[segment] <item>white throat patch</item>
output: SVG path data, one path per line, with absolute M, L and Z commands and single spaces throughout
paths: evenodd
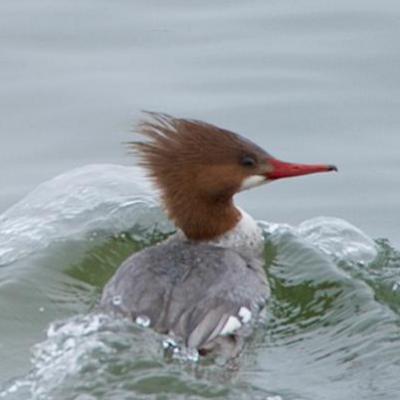
M 251 216 L 241 209 L 237 207 L 241 214 L 241 217 L 238 223 L 229 231 L 214 239 L 202 242 L 204 243 L 235 250 L 244 257 L 251 259 L 255 257 L 261 259 L 264 246 L 263 232 L 256 222 Z M 187 238 L 183 231 L 178 229 L 177 233 L 170 238 L 176 237 L 181 240 L 187 240 Z
M 252 175 L 243 180 L 243 181 L 241 185 L 240 190 L 241 191 L 247 190 L 261 185 L 265 183 L 267 183 L 267 181 L 265 177 L 261 175 Z
M 252 258 L 261 256 L 264 245 L 264 241 L 261 228 L 260 228 L 255 220 L 248 214 L 239 208 L 238 209 L 242 216 L 239 222 L 235 227 L 218 238 L 210 241 L 208 243 L 222 247 L 234 249 L 240 254 L 245 257 Z

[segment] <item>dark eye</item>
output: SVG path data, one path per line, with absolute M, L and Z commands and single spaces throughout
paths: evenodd
M 256 164 L 257 163 L 254 157 L 250 156 L 245 156 L 243 157 L 242 158 L 240 162 L 241 164 L 242 165 L 246 167 L 254 167 Z

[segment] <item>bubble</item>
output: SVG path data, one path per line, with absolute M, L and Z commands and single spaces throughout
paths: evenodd
M 122 297 L 119 295 L 117 295 L 112 298 L 112 304 L 116 306 L 117 306 L 121 305 L 122 301 Z
M 200 357 L 198 352 L 197 349 L 183 347 L 183 348 L 178 347 L 174 347 L 172 353 L 173 358 L 180 361 L 189 362 L 198 362 Z
M 240 309 L 238 314 L 244 324 L 248 323 L 251 319 L 252 318 L 252 314 L 250 310 L 247 308 L 243 306 Z
M 171 338 L 166 338 L 168 339 L 163 340 L 162 345 L 163 343 L 163 348 L 166 349 L 173 348 L 177 348 L 178 346 L 176 342 Z
M 151 321 L 149 317 L 145 315 L 139 315 L 136 319 L 136 323 L 141 326 L 144 327 L 149 327 L 151 323 Z

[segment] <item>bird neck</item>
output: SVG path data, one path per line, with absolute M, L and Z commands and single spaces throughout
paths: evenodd
M 226 199 L 203 199 L 198 196 L 188 196 L 184 198 L 177 196 L 176 202 L 174 198 L 164 199 L 169 216 L 173 220 L 177 227 L 181 229 L 189 239 L 196 241 L 207 241 L 215 239 L 232 230 L 237 225 L 241 218 L 241 213 L 234 205 L 232 198 Z
M 244 211 L 238 208 L 235 209 L 239 214 L 239 221 L 229 230 L 224 232 L 219 236 L 201 241 L 204 243 L 237 251 L 240 254 L 247 259 L 262 258 L 264 244 L 264 240 L 262 230 L 251 216 Z M 186 235 L 184 231 L 179 230 L 177 234 L 180 240 L 194 240 Z

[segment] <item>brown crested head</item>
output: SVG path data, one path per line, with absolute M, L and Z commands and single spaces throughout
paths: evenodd
M 138 125 L 138 133 L 146 137 L 145 141 L 131 143 L 139 157 L 139 164 L 145 168 L 160 190 L 164 204 L 169 216 L 188 238 L 195 240 L 208 240 L 219 236 L 234 227 L 240 218 L 240 214 L 233 204 L 232 197 L 237 192 L 279 178 L 335 169 L 333 166 L 322 165 L 312 166 L 285 163 L 275 159 L 262 149 L 250 141 L 230 131 L 196 120 L 176 118 L 165 114 L 155 113 L 147 113 L 148 117 Z

